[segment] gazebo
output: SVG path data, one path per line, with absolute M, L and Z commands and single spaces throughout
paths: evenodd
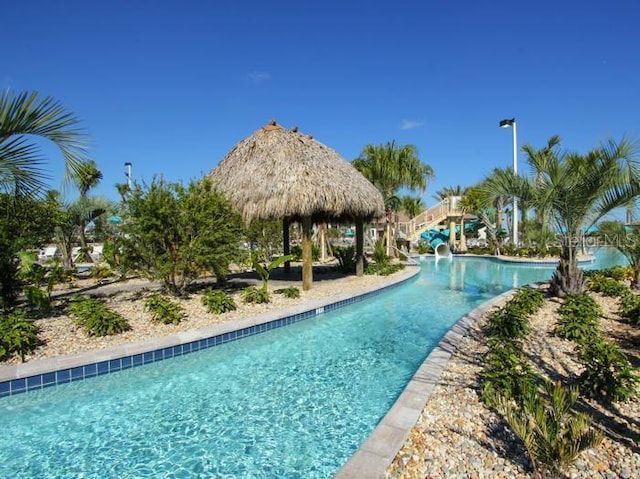
M 333 222 L 352 222 L 356 224 L 356 271 L 358 275 L 363 275 L 364 241 L 364 222 L 384 215 L 384 202 L 381 194 L 365 177 L 335 151 L 308 135 L 300 133 L 297 128 L 286 129 L 272 121 L 237 144 L 232 149 L 208 176 L 216 188 L 227 196 L 233 205 L 239 209 L 246 224 L 250 224 L 254 219 L 283 219 L 284 253 L 289 254 L 289 225 L 293 222 L 302 222 L 302 277 L 304 290 L 310 289 L 313 280 L 311 246 L 312 228 L 314 223 Z

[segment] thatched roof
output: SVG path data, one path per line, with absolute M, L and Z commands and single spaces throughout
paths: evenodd
M 303 134 L 294 129 L 286 129 L 273 122 L 236 144 L 209 176 L 216 188 L 221 191 L 241 210 L 244 220 L 248 223 L 255 219 L 266 218 L 288 218 L 297 222 L 304 216 L 311 216 L 315 222 L 331 220 L 338 221 L 352 220 L 359 216 L 367 220 L 384 215 L 384 203 L 380 192 L 359 172 L 335 151 L 308 135 Z

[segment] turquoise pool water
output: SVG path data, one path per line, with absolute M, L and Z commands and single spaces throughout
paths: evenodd
M 0 477 L 186 477 L 331 477 L 357 449 L 397 398 L 412 374 L 453 323 L 476 305 L 514 286 L 549 278 L 553 268 L 505 265 L 485 260 L 456 258 L 452 261 L 428 259 L 421 264 L 421 274 L 406 284 L 368 300 L 296 324 L 195 353 L 104 376 L 0 399 Z M 601 254 L 595 266 L 608 266 L 620 258 Z

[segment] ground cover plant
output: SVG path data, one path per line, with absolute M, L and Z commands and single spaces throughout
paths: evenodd
M 15 310 L 0 316 L 0 360 L 6 359 L 17 353 L 24 363 L 25 354 L 33 352 L 41 342 L 38 336 L 39 329 L 32 320 L 27 317 L 24 311 L 20 310 Z
M 111 310 L 102 302 L 93 298 L 75 296 L 71 302 L 69 309 L 76 325 L 84 330 L 87 335 L 92 336 L 104 336 L 117 334 L 129 330 L 130 326 L 125 318 L 116 312 Z
M 145 310 L 151 313 L 152 321 L 160 322 L 164 324 L 178 324 L 186 317 L 184 310 L 179 304 L 158 293 L 154 293 L 145 300 Z
M 231 311 L 236 310 L 236 305 L 234 300 L 229 294 L 222 290 L 209 288 L 203 295 L 201 301 L 209 313 L 216 314 L 220 314 Z

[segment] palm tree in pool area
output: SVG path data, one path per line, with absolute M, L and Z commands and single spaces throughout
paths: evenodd
M 634 143 L 625 138 L 619 141 L 609 140 L 585 154 L 560 150 L 560 139 L 554 136 L 544 148 L 537 149 L 529 145 L 522 147 L 534 174 L 532 178 L 527 178 L 531 206 L 548 217 L 549 226 L 556 234 L 561 243 L 560 261 L 551 281 L 551 292 L 558 296 L 582 292 L 585 286 L 582 271 L 578 265 L 578 246 L 583 233 L 605 215 L 614 209 L 626 205 L 640 194 L 640 174 L 637 161 L 637 149 Z M 520 177 L 506 191 L 512 195 L 522 195 L 524 188 Z
M 394 208 L 400 203 L 397 201 L 398 191 L 402 188 L 425 191 L 428 180 L 434 177 L 433 169 L 420 161 L 416 147 L 412 145 L 398 145 L 393 141 L 385 144 L 374 145 L 370 144 L 365 146 L 358 158 L 353 161 L 353 165 L 370 181 L 376 186 L 381 193 L 385 202 L 387 222 L 386 233 L 387 256 L 391 256 L 391 246 L 393 242 L 391 225 Z
M 98 211 L 90 200 L 89 195 L 89 191 L 97 186 L 103 177 L 102 173 L 97 167 L 94 161 L 90 160 L 85 162 L 73 173 L 72 178 L 79 191 L 78 208 L 80 212 L 79 221 L 79 236 L 81 249 L 86 262 L 93 262 L 87 247 L 85 229 L 88 223 L 95 219 L 96 211 Z
M 73 173 L 77 171 L 87 158 L 85 148 L 88 139 L 79 126 L 79 120 L 60 103 L 49 97 L 42 98 L 35 92 L 24 92 L 16 95 L 8 91 L 0 92 L 0 189 L 16 194 L 36 194 L 43 191 L 48 177 L 43 167 L 44 160 L 39 151 L 37 144 L 32 141 L 31 137 L 39 137 L 53 142 L 64 156 L 66 168 L 66 178 L 70 179 Z

